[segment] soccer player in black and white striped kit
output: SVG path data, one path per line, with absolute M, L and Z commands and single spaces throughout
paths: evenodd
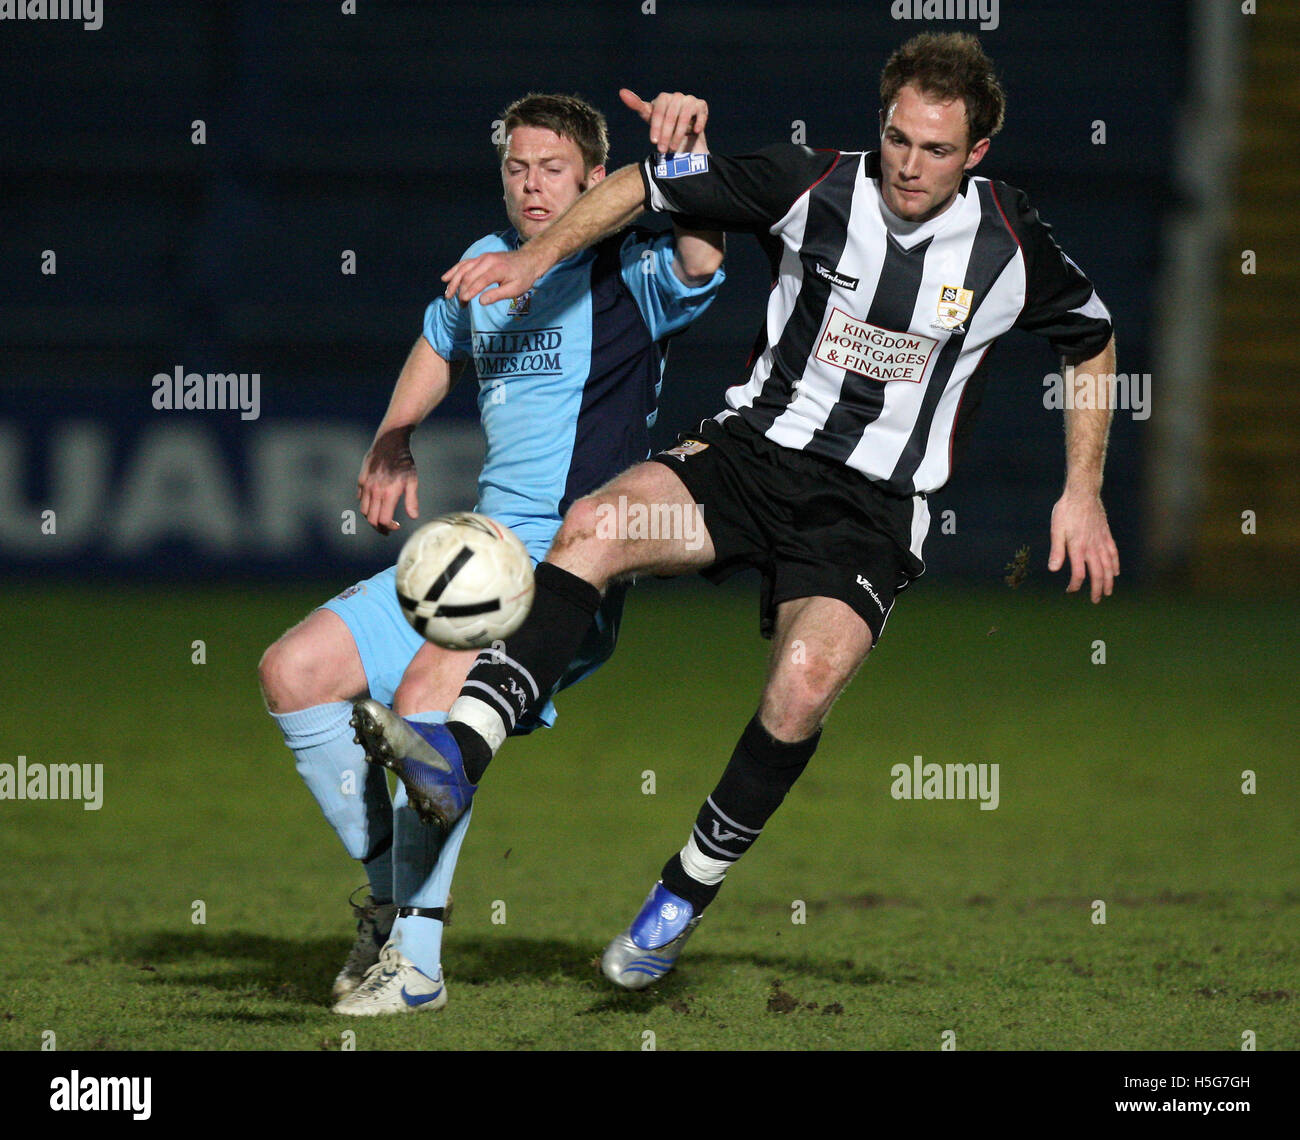
M 1082 271 L 1061 251 L 1021 191 L 972 174 L 1002 123 L 1005 99 L 990 63 L 973 35 L 925 33 L 896 50 L 881 75 L 880 149 L 866 152 L 817 151 L 787 143 L 741 157 L 674 155 L 681 124 L 651 135 L 661 153 L 617 172 L 585 195 L 547 233 L 514 253 L 485 255 L 456 265 L 444 278 L 463 301 L 519 296 L 551 265 L 650 208 L 757 235 L 770 257 L 774 281 L 748 381 L 727 391 L 725 410 L 669 449 L 573 505 L 537 577 L 537 598 L 529 620 L 501 651 L 480 655 L 441 735 L 417 742 L 397 767 L 411 795 L 449 818 L 463 810 L 493 755 L 525 712 L 545 699 L 589 626 L 607 584 L 631 573 L 677 574 L 696 569 L 716 580 L 749 566 L 762 572 L 761 618 L 774 646 L 760 703 L 682 850 L 671 857 L 633 924 L 608 946 L 602 965 L 611 981 L 638 990 L 669 971 L 733 863 L 746 853 L 813 755 L 828 711 L 881 635 L 896 594 L 921 573 L 929 494 L 943 486 L 979 401 L 984 357 L 995 339 L 1013 327 L 1044 335 L 1079 376 L 1111 374 L 1115 368 L 1111 317 Z M 1110 593 L 1120 564 L 1100 496 L 1110 410 L 1074 407 L 1066 412 L 1066 483 L 1051 516 L 1051 571 L 1070 563 L 1072 592 L 1090 577 L 1093 602 Z M 611 536 L 607 524 L 621 498 L 627 510 L 700 511 L 704 535 Z

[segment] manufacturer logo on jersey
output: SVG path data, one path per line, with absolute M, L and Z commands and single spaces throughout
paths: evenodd
M 708 155 L 703 153 L 681 154 L 670 153 L 661 157 L 654 168 L 654 173 L 657 178 L 668 179 L 686 176 L 708 171 Z
M 937 309 L 938 318 L 934 323 L 933 327 L 953 332 L 966 332 L 964 325 L 969 315 L 973 299 L 973 291 L 956 286 L 942 285 Z
M 932 354 L 939 343 L 936 339 L 912 332 L 899 332 L 882 328 L 848 314 L 837 308 L 833 308 L 817 347 L 816 359 L 835 368 L 857 373 L 871 380 L 921 382 Z
M 674 447 L 663 452 L 663 454 L 675 457 L 679 462 L 683 462 L 687 456 L 699 453 L 708 448 L 708 444 L 701 440 L 686 440 Z
M 511 300 L 508 309 L 508 315 L 513 318 L 522 317 L 528 315 L 531 309 L 531 301 L 534 290 L 530 289 L 519 297 Z
M 817 262 L 813 262 L 816 274 L 840 288 L 852 291 L 858 288 L 861 279 L 854 277 L 843 276 Z

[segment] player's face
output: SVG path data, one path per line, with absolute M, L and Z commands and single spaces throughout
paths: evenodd
M 951 204 L 964 174 L 982 160 L 990 141 L 986 138 L 969 147 L 967 118 L 963 99 L 943 102 L 928 99 L 912 86 L 904 86 L 881 126 L 881 189 L 887 205 L 900 218 L 918 223 L 939 215 Z
M 604 166 L 597 166 L 586 172 L 581 152 L 576 143 L 545 128 L 519 125 L 510 134 L 502 167 L 504 195 L 509 220 L 525 241 L 537 236 L 561 216 L 586 189 L 604 176 Z

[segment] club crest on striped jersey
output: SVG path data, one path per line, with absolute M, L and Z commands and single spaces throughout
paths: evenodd
M 938 317 L 933 327 L 954 332 L 965 332 L 964 324 L 969 316 L 973 300 L 973 290 L 945 284 L 941 286 L 937 309 Z

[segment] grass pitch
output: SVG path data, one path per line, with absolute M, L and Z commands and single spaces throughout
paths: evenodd
M 1215 604 L 1122 595 L 1103 604 L 1026 590 L 964 593 L 924 581 L 902 598 L 883 642 L 835 710 L 815 760 L 708 914 L 674 976 L 640 996 L 613 991 L 594 966 L 603 944 L 631 918 L 665 858 L 680 846 L 756 701 L 766 648 L 757 636 L 753 593 L 648 585 L 633 592 L 620 653 L 598 675 L 562 696 L 558 729 L 510 745 L 488 773 L 461 861 L 443 957 L 451 1001 L 441 1014 L 361 1021 L 330 1015 L 327 990 L 352 938 L 346 896 L 364 880 L 319 816 L 257 694 L 255 668 L 261 649 L 335 587 L 82 591 L 21 585 L 6 590 L 0 620 L 5 656 L 1 763 L 103 763 L 103 808 L 66 801 L 0 801 L 0 1047 L 38 1050 L 52 1033 L 59 1050 L 338 1050 L 351 1030 L 358 1049 L 936 1049 L 1239 1050 L 1248 1031 L 1262 1050 L 1300 1048 L 1300 865 L 1295 834 L 1300 784 L 1294 765 L 1294 611 L 1286 602 Z M 894 799 L 892 767 L 927 762 L 999 764 L 999 803 Z

